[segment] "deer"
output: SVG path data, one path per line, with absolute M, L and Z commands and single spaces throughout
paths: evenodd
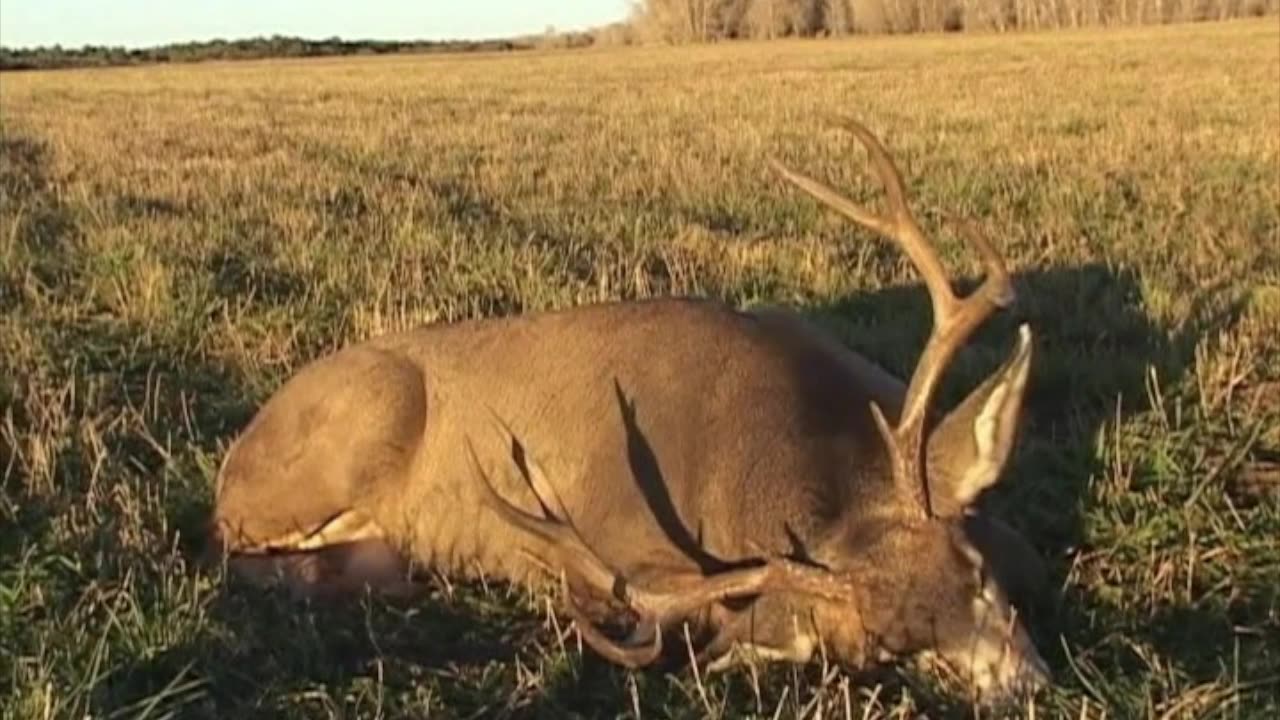
M 612 664 L 639 670 L 672 656 L 672 634 L 683 633 L 691 657 L 715 671 L 750 661 L 806 663 L 820 654 L 852 669 L 915 656 L 938 658 L 977 704 L 1020 698 L 1052 683 L 1050 672 L 1031 638 L 1024 609 L 1044 587 L 1044 563 L 1023 535 L 980 507 L 980 496 L 999 481 L 1015 447 L 1033 354 L 1032 331 L 1022 322 L 1008 358 L 948 413 L 932 407 L 943 373 L 977 328 L 1015 301 L 1014 287 L 1004 260 L 983 235 L 967 225 L 964 237 L 983 263 L 982 283 L 964 297 L 955 293 L 938 254 L 911 210 L 900 171 L 879 138 L 858 121 L 846 120 L 884 189 L 886 211 L 878 214 L 771 158 L 776 174 L 822 206 L 893 242 L 914 265 L 931 300 L 933 325 L 917 364 L 904 382 L 794 310 L 769 306 L 738 308 L 708 297 L 657 297 L 436 323 L 368 338 L 309 362 L 283 383 L 228 446 L 216 477 L 210 533 L 232 577 L 309 598 L 343 598 L 367 591 L 412 598 L 425 591 L 420 571 L 521 583 L 550 582 L 586 646 Z

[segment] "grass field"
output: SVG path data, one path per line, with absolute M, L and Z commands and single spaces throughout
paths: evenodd
M 1043 35 L 866 39 L 510 55 L 225 64 L 0 75 L 0 715 L 6 718 L 161 717 L 892 717 L 966 714 L 912 667 L 852 677 L 818 663 L 706 677 L 687 670 L 624 673 L 558 640 L 541 598 L 502 585 L 441 582 L 430 603 L 311 606 L 225 584 L 221 570 L 197 564 L 215 469 L 227 444 L 274 388 L 305 361 L 359 338 L 425 322 L 681 292 L 796 305 L 889 368 L 907 372 L 927 330 L 928 302 L 913 272 L 894 249 L 822 211 L 766 172 L 770 154 L 872 203 L 876 190 L 853 138 L 827 122 L 830 112 L 855 115 L 881 134 L 900 161 L 921 215 L 960 274 L 977 270 L 943 219 L 946 213 L 972 217 L 997 242 L 1016 272 L 1021 305 L 982 333 L 947 385 L 949 399 L 998 360 L 1018 319 L 1031 320 L 1040 343 L 1021 452 L 993 505 L 1050 558 L 1057 595 L 1034 631 L 1061 687 L 1037 698 L 1036 717 L 1269 718 L 1280 710 L 1280 27 L 1272 18 L 1239 23 Z

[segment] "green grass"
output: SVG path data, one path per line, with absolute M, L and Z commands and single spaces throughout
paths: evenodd
M 705 677 L 683 669 L 621 672 L 559 639 L 543 598 L 498 585 L 440 583 L 429 603 L 314 607 L 227 584 L 221 569 L 198 563 L 216 467 L 227 444 L 271 391 L 304 362 L 354 340 L 419 323 L 677 292 L 798 305 L 854 346 L 901 373 L 910 368 L 928 326 L 927 300 L 908 264 L 888 246 L 826 214 L 765 171 L 770 154 L 870 202 L 876 190 L 852 138 L 827 122 L 828 113 L 854 114 L 883 136 L 902 166 L 920 214 L 959 274 L 977 272 L 944 215 L 971 216 L 999 245 L 1016 273 L 1021 305 L 987 329 L 958 361 L 948 399 L 999 361 L 1018 320 L 1033 322 L 1039 345 L 1022 448 L 993 506 L 1042 549 L 1054 569 L 1055 593 L 1034 631 L 1060 685 L 1037 699 L 1037 717 L 1276 717 L 1280 707 L 1280 32 L 1273 20 L 1044 35 L 891 38 L 487 56 L 272 62 L 3 75 L 0 87 L 0 717 L 785 717 L 965 715 L 912 667 L 850 676 L 818 663 Z

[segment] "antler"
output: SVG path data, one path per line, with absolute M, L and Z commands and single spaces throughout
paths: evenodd
M 568 610 L 589 646 L 611 661 L 634 669 L 654 662 L 662 653 L 662 628 L 712 604 L 732 598 L 756 595 L 769 590 L 804 593 L 837 602 L 853 601 L 855 590 L 828 571 L 778 557 L 761 564 L 708 576 L 678 571 L 661 581 L 662 588 L 647 588 L 630 584 L 621 574 L 614 571 L 589 547 L 568 519 L 567 511 L 536 462 L 526 456 L 527 480 L 549 517 L 540 518 L 520 510 L 500 496 L 480 464 L 469 438 L 466 445 L 473 469 L 482 482 L 484 503 L 510 525 L 538 542 L 537 549 L 525 551 L 545 569 L 563 569 L 562 584 L 566 594 Z M 570 576 L 580 585 L 618 600 L 639 618 L 633 637 L 643 628 L 651 628 L 652 636 L 647 642 L 616 641 L 608 637 L 589 620 L 569 590 Z
M 889 209 L 888 215 L 877 215 L 857 205 L 824 184 L 771 161 L 771 165 L 783 177 L 824 204 L 856 222 L 893 240 L 908 256 L 922 277 L 930 296 L 934 317 L 931 334 L 910 380 L 897 426 L 891 426 L 877 403 L 871 405 L 873 416 L 887 447 L 896 481 L 917 499 L 926 516 L 930 510 L 924 464 L 925 425 L 932 398 L 942 376 L 957 351 L 992 313 L 1013 303 L 1014 290 L 1002 258 L 984 238 L 967 225 L 962 225 L 966 236 L 981 257 L 987 273 L 982 285 L 967 297 L 959 298 L 952 290 L 941 261 L 909 209 L 901 175 L 881 142 L 864 126 L 850 119 L 846 124 L 866 148 L 872 164 L 886 192 Z

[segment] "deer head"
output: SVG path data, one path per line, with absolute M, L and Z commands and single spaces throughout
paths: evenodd
M 932 301 L 933 326 L 894 423 L 875 402 L 869 408 L 884 445 L 888 482 L 872 508 L 863 508 L 814 556 L 851 585 L 860 585 L 863 597 L 855 624 L 842 619 L 839 609 L 828 606 L 825 615 L 826 635 L 845 638 L 850 651 L 863 655 L 866 637 L 850 638 L 850 626 L 871 637 L 876 649 L 896 655 L 934 649 L 979 692 L 990 696 L 1044 683 L 1048 673 L 1008 598 L 1009 573 L 999 551 L 969 512 L 978 496 L 998 480 L 1013 448 L 1032 357 L 1032 333 L 1024 323 L 1010 357 L 952 411 L 937 421 L 930 409 L 937 387 L 954 355 L 989 316 L 1013 303 L 1015 292 L 1001 256 L 969 224 L 961 227 L 985 265 L 985 281 L 966 298 L 955 295 L 938 256 L 911 212 L 901 175 L 883 145 L 862 125 L 849 121 L 848 127 L 864 146 L 887 196 L 888 213 L 880 215 L 858 206 L 825 185 L 774 162 L 773 167 L 784 178 L 840 214 L 896 242 L 919 272 Z

